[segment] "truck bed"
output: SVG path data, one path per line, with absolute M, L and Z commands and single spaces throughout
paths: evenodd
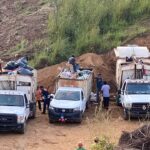
M 83 89 L 84 93 L 86 98 L 88 99 L 90 95 L 92 90 L 93 76 L 93 71 L 90 69 L 81 69 L 80 72 L 78 72 L 76 76 L 70 77 L 65 77 L 60 75 L 63 73 L 60 73 L 57 79 L 56 84 L 56 89 L 57 91 L 58 87 L 79 87 Z

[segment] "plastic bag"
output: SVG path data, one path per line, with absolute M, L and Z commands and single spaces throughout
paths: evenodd
M 14 62 L 16 61 L 9 61 L 3 68 L 7 70 L 13 70 L 17 68 L 18 66 L 19 65 Z
M 29 70 L 24 68 L 20 68 L 17 70 L 18 74 L 24 75 L 28 75 L 32 76 L 33 75 L 32 71 Z

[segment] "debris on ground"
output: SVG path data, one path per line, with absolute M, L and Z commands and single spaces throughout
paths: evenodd
M 119 140 L 119 145 L 117 149 L 115 150 L 132 150 L 130 149 L 135 150 L 149 150 L 150 148 L 150 124 L 146 125 L 145 125 L 140 128 L 135 130 L 135 131 L 128 133 L 130 132 L 123 132 Z

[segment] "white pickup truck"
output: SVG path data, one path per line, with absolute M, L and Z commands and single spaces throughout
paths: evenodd
M 24 133 L 26 128 L 26 123 L 29 117 L 35 118 L 36 108 L 35 94 L 36 86 L 36 70 L 33 70 L 33 76 L 23 75 L 22 75 L 15 73 L 9 75 L 8 73 L 1 73 L 0 76 L 0 130 L 4 131 L 7 130 L 14 130 L 19 132 L 20 133 Z
M 129 47 L 118 47 L 115 49 L 115 53 L 117 58 L 116 69 L 116 81 L 118 90 L 117 103 L 122 105 L 124 109 L 124 119 L 127 119 L 133 117 L 148 117 L 150 113 L 150 58 L 149 60 L 150 55 L 149 50 L 145 47 L 131 46 L 127 46 Z
M 72 121 L 81 123 L 83 115 L 88 104 L 88 100 L 89 100 L 92 88 L 92 84 L 93 80 L 92 81 L 93 76 L 93 72 L 89 69 L 84 70 L 84 69 L 79 72 L 80 76 L 76 78 L 67 78 L 59 76 L 56 83 L 56 92 L 54 97 L 50 103 L 49 112 L 49 122 L 51 123 L 55 121 Z

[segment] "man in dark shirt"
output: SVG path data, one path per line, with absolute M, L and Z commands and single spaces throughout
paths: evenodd
M 73 55 L 68 59 L 68 63 L 72 65 L 73 67 L 73 71 L 76 72 L 77 72 L 76 67 L 76 60 L 74 55 Z
M 40 86 L 40 90 L 41 89 L 44 101 L 43 111 L 42 114 L 45 114 L 46 112 L 46 105 L 48 107 L 47 110 L 49 107 L 50 100 L 48 96 L 49 96 L 49 93 L 47 89 L 42 86 Z
M 103 84 L 103 80 L 102 79 L 101 74 L 98 74 L 97 78 L 96 76 L 96 97 L 97 103 L 100 103 L 99 93 L 101 90 L 101 88 Z

